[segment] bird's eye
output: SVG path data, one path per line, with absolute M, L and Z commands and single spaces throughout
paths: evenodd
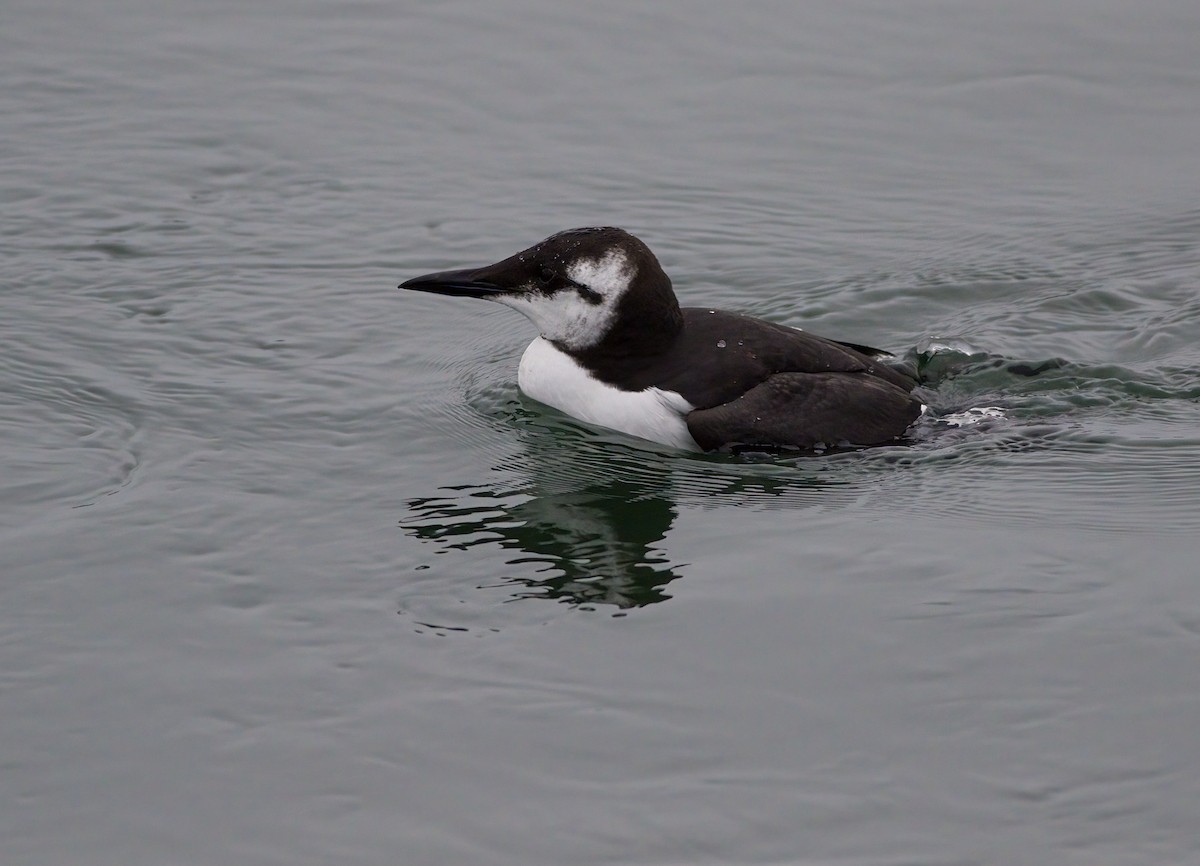
M 539 282 L 543 285 L 549 285 L 554 279 L 556 275 L 554 271 L 550 268 L 543 265 L 539 270 L 538 275 Z

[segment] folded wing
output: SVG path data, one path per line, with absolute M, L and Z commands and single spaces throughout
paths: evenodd
M 921 404 L 904 388 L 866 372 L 834 372 L 830 373 L 779 373 L 772 375 L 737 398 L 720 405 L 691 412 L 686 419 L 689 432 L 703 449 L 711 450 L 740 445 L 810 448 L 843 444 L 872 445 L 894 440 L 922 413 Z

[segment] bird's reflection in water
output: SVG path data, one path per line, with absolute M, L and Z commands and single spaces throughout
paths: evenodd
M 544 598 L 578 606 L 615 608 L 617 613 L 669 600 L 668 584 L 680 577 L 685 564 L 673 559 L 665 539 L 683 504 L 685 508 L 806 508 L 843 499 L 855 489 L 852 482 L 809 467 L 805 461 L 686 454 L 670 449 L 633 442 L 619 435 L 593 431 L 544 411 L 526 411 L 518 405 L 510 420 L 522 447 L 494 468 L 490 483 L 439 487 L 436 495 L 408 500 L 408 513 L 399 523 L 408 534 L 438 545 L 438 552 L 500 549 L 506 553 L 501 566 L 488 565 L 489 584 L 513 588 L 513 599 Z
M 590 483 L 578 490 L 536 494 L 531 490 L 501 490 L 495 487 L 475 486 L 443 489 L 444 495 L 409 501 L 411 516 L 402 527 L 417 537 L 460 549 L 492 544 L 514 553 L 505 563 L 527 573 L 531 568 L 538 576 L 503 575 L 504 582 L 521 587 L 514 597 L 555 599 L 578 605 L 609 605 L 624 609 L 644 606 L 669 599 L 664 587 L 678 577 L 664 550 L 654 548 L 664 538 L 676 514 L 675 504 L 660 493 L 649 493 L 645 485 L 617 478 Z
M 438 495 L 408 500 L 408 515 L 399 523 L 410 535 L 439 545 L 439 551 L 497 547 L 508 553 L 501 568 L 488 567 L 495 583 L 514 588 L 513 598 L 548 598 L 580 606 L 612 606 L 621 611 L 670 599 L 667 586 L 681 574 L 663 542 L 680 510 L 697 508 L 822 509 L 846 507 L 869 490 L 872 501 L 887 503 L 878 486 L 896 476 L 895 464 L 958 455 L 957 445 L 977 438 L 986 425 L 961 430 L 940 421 L 936 411 L 914 427 L 910 438 L 889 446 L 781 454 L 691 455 L 590 430 L 541 407 L 529 409 L 520 402 L 483 391 L 475 402 L 481 416 L 501 419 L 521 443 L 517 454 L 493 468 L 494 483 L 439 488 Z M 911 359 L 914 364 L 942 364 L 925 375 L 931 385 L 956 375 L 958 384 L 950 408 L 996 395 L 992 371 L 1001 365 L 995 358 L 956 350 L 942 360 L 937 349 Z M 1034 377 L 1063 366 L 1053 360 L 1034 364 L 1013 363 L 1006 368 L 1013 377 Z M 978 368 L 988 379 L 972 385 L 969 378 Z

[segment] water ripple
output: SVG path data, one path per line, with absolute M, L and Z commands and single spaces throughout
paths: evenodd
M 23 335 L 8 333 L 6 353 L 0 356 L 0 382 L 4 383 L 0 421 L 7 452 L 0 496 L 15 513 L 19 509 L 40 512 L 48 505 L 86 506 L 129 485 L 142 461 L 139 443 L 144 413 L 136 386 L 112 370 L 96 367 L 79 359 L 56 357 L 24 342 Z

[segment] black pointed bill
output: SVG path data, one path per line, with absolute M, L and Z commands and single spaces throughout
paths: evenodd
M 458 297 L 485 298 L 505 293 L 511 291 L 486 279 L 477 278 L 480 269 L 465 269 L 439 272 L 417 277 L 400 284 L 399 288 Z

